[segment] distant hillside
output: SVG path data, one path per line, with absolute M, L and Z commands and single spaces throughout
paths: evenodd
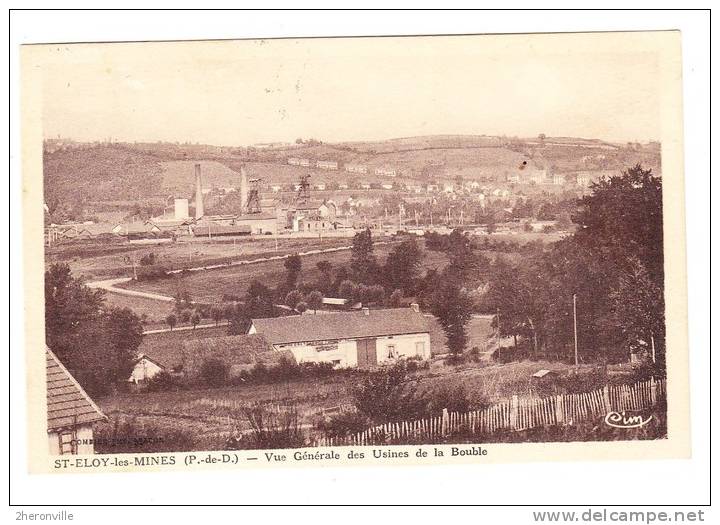
M 240 180 L 239 165 L 237 172 L 226 165 L 216 161 L 204 161 L 170 161 L 161 163 L 162 173 L 162 192 L 168 195 L 190 198 L 194 197 L 195 179 L 195 164 L 200 164 L 202 181 L 204 189 L 213 189 L 235 187 L 239 186 Z
M 194 190 L 194 163 L 201 162 L 205 189 L 239 187 L 241 165 L 245 167 L 249 178 L 263 178 L 265 188 L 273 184 L 285 185 L 296 182 L 301 174 L 312 174 L 311 183 L 388 182 L 388 176 L 373 174 L 377 167 L 397 171 L 397 180 L 403 182 L 436 180 L 451 181 L 458 177 L 468 180 L 504 182 L 508 176 L 518 175 L 520 182 L 538 170 L 569 174 L 569 180 L 574 180 L 573 172 L 618 172 L 639 162 L 661 175 L 660 144 L 612 144 L 598 140 L 549 137 L 527 139 L 479 136 L 440 135 L 421 137 L 409 137 L 380 141 L 327 144 L 315 142 L 280 147 L 238 148 L 185 144 L 73 144 L 46 151 L 44 158 L 44 177 L 47 204 L 54 209 L 79 207 L 84 203 L 100 201 L 122 207 L 126 203 L 162 204 L 169 195 L 192 198 Z M 305 158 L 311 161 L 330 160 L 338 163 L 338 171 L 288 165 L 290 157 Z M 366 166 L 367 174 L 347 173 L 344 168 L 347 163 Z
M 135 150 L 132 146 L 103 144 L 84 148 L 62 150 L 44 154 L 43 161 L 45 198 L 49 206 L 72 206 L 92 200 L 139 200 L 155 194 L 159 188 L 162 180 L 160 160 L 155 156 Z

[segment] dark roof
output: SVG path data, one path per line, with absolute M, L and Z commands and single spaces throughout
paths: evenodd
M 150 362 L 163 369 L 167 368 L 162 364 L 156 360 L 145 354 L 140 354 L 135 361 L 135 366 L 143 360 L 149 361 Z
M 203 235 L 207 234 L 216 235 L 227 235 L 237 233 L 251 233 L 251 226 L 247 224 L 237 225 L 230 225 L 215 223 L 210 223 L 206 222 L 199 222 L 195 224 L 193 230 L 196 235 Z
M 104 415 L 73 377 L 52 352 L 46 347 L 47 402 L 47 427 L 49 432 L 58 429 L 88 424 L 107 419 Z
M 250 334 L 187 340 L 182 343 L 183 361 L 183 370 L 191 375 L 199 370 L 205 360 L 212 358 L 220 359 L 231 367 L 231 372 L 249 369 L 261 362 L 267 366 L 276 366 L 283 357 L 294 362 L 293 353 L 274 350 L 265 337 L 259 334 Z
M 266 212 L 264 211 L 260 213 L 253 213 L 238 215 L 235 220 L 237 225 L 238 222 L 252 221 L 259 220 L 269 220 L 277 218 L 275 214 L 271 212 Z
M 320 314 L 316 315 L 312 314 L 273 318 L 253 319 L 252 322 L 257 332 L 264 335 L 270 343 L 277 344 L 326 340 L 352 339 L 428 332 L 428 325 L 424 316 L 410 308 L 402 308 Z

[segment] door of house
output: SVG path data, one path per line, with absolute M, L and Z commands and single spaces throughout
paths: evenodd
M 377 365 L 377 358 L 376 339 L 362 339 L 357 341 L 357 357 L 358 367 L 363 368 L 371 367 Z

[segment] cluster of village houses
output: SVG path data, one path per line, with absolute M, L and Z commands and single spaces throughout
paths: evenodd
M 362 206 L 371 206 L 376 200 L 359 196 L 347 197 L 340 206 L 332 199 L 311 198 L 306 194 L 289 204 L 280 199 L 262 197 L 256 190 L 254 199 L 243 171 L 239 191 L 243 204 L 236 214 L 218 215 L 204 214 L 203 200 L 210 190 L 203 187 L 200 172 L 200 164 L 196 164 L 196 188 L 194 218 L 190 213 L 190 207 L 188 198 L 175 198 L 173 210 L 160 216 L 142 221 L 98 222 L 51 224 L 46 228 L 46 241 L 48 245 L 73 239 L 92 239 L 116 236 L 132 240 L 155 239 L 161 238 L 170 239 L 185 236 L 200 237 L 252 235 L 273 235 L 292 232 L 306 234 L 349 231 L 357 227 L 365 227 L 368 223 L 358 225 L 355 219 Z M 465 181 L 461 186 L 448 182 L 442 184 L 404 185 L 405 191 L 419 193 L 443 193 L 453 200 L 463 194 L 471 196 L 482 207 L 492 201 L 509 201 L 514 198 L 523 198 L 523 194 L 513 195 L 507 185 L 494 185 L 482 184 L 476 181 Z M 535 170 L 524 175 L 526 181 L 547 180 L 547 173 L 543 170 Z M 578 184 L 586 185 L 598 175 L 594 172 L 580 172 L 576 174 Z M 552 184 L 565 184 L 565 176 L 554 174 Z M 347 164 L 346 169 L 367 171 L 367 166 Z M 382 168 L 382 172 L 386 175 L 396 170 Z M 304 164 L 310 159 L 290 159 Z M 298 191 L 302 189 L 299 184 L 295 186 Z M 392 184 L 382 185 L 392 189 Z M 361 183 L 369 188 L 369 184 Z

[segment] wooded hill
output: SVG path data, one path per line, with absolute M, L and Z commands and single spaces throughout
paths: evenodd
M 453 181 L 457 179 L 504 182 L 507 175 L 517 174 L 522 178 L 534 170 L 546 169 L 558 173 L 617 170 L 639 163 L 661 174 L 659 144 L 642 145 L 636 144 L 617 145 L 595 140 L 564 138 L 545 138 L 523 139 L 498 137 L 441 135 L 424 137 L 413 137 L 374 142 L 327 144 L 312 140 L 297 144 L 270 148 L 237 148 L 161 143 L 122 143 L 76 144 L 44 154 L 45 201 L 52 210 L 71 210 L 91 202 L 140 202 L 161 201 L 171 195 L 190 197 L 193 191 L 192 163 L 204 160 L 203 171 L 205 188 L 238 186 L 240 166 L 245 166 L 249 178 L 262 178 L 265 184 L 284 184 L 295 181 L 301 173 L 311 173 L 313 183 L 362 179 L 367 182 L 375 182 L 384 177 L 372 174 L 375 168 L 395 169 L 402 181 Z M 339 170 L 324 170 L 287 165 L 290 157 L 337 161 Z M 343 168 L 348 163 L 366 165 L 369 174 L 346 173 Z

